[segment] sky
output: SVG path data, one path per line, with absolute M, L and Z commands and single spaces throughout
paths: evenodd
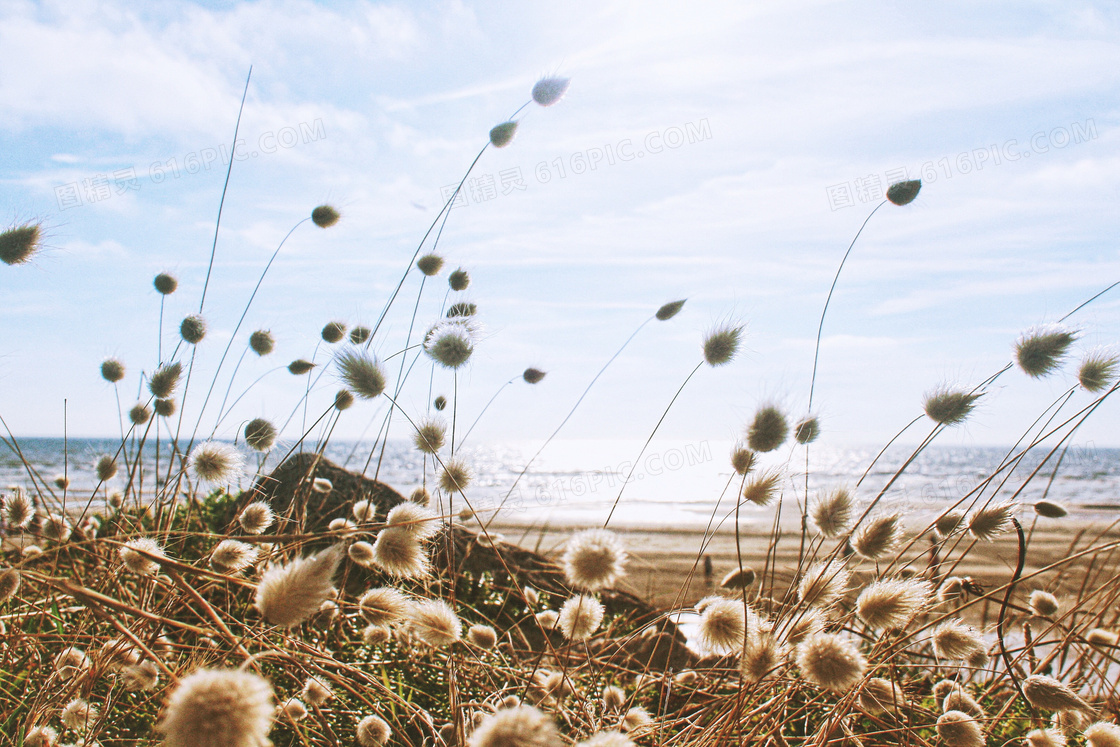
M 910 206 L 885 205 L 867 222 L 840 276 L 824 324 L 813 407 L 827 445 L 883 444 L 922 411 L 923 396 L 939 386 L 973 387 L 1006 364 L 1021 333 L 1057 320 L 1120 278 L 1116 173 L 1120 173 L 1120 13 L 1113 4 L 1072 2 L 987 3 L 721 2 L 339 2 L 0 2 L 0 210 L 9 225 L 42 221 L 46 246 L 27 266 L 0 266 L 0 416 L 16 436 L 119 434 L 118 395 L 125 410 L 143 394 L 143 376 L 176 351 L 178 322 L 199 309 L 220 205 L 221 221 L 203 313 L 209 330 L 201 345 L 175 353 L 191 370 L 183 427 L 230 439 L 249 418 L 266 417 L 293 439 L 330 404 L 341 382 L 320 330 L 328 321 L 374 325 L 447 196 L 487 141 L 489 129 L 518 111 L 542 76 L 571 78 L 568 94 L 553 107 L 526 106 L 512 144 L 483 151 L 435 247 L 448 266 L 423 288 L 412 270 L 373 343 L 395 389 L 406 336 L 413 343 L 457 299 L 477 303 L 480 333 L 472 360 L 454 376 L 421 356 L 397 399 L 404 411 L 421 418 L 436 393 L 455 400 L 460 435 L 508 380 L 469 438 L 476 443 L 539 442 L 555 429 L 598 371 L 663 302 L 689 299 L 673 320 L 648 322 L 600 377 L 562 433 L 566 439 L 641 440 L 649 435 L 701 356 L 703 337 L 720 324 L 745 327 L 735 361 L 695 371 L 658 428 L 658 439 L 723 442 L 738 439 L 760 405 L 775 403 L 796 420 L 807 412 L 816 334 L 826 296 L 845 250 L 893 180 L 922 178 L 922 191 Z M 1061 372 L 1037 381 L 1013 369 L 998 379 L 968 421 L 941 436 L 945 444 L 1009 445 L 1075 383 L 1076 366 L 1086 351 L 1120 341 L 1120 288 L 1069 318 L 1079 337 Z M 1120 445 L 1120 409 L 1110 399 L 1075 434 L 1078 444 Z M 334 438 L 372 437 L 386 403 L 360 402 L 340 417 Z M 266 358 L 243 354 L 250 331 L 271 329 L 277 350 Z M 128 372 L 117 391 L 99 376 L 99 363 L 108 356 L 123 360 Z M 339 224 L 324 230 L 305 220 L 320 203 L 338 207 Z M 221 194 L 249 67 L 251 72 L 224 204 Z M 162 300 L 151 284 L 159 271 L 176 276 L 179 290 Z M 468 269 L 470 289 L 448 296 L 447 270 Z M 322 364 L 310 376 L 294 377 L 281 367 L 300 357 Z M 513 380 L 529 365 L 548 372 L 538 385 Z M 247 312 L 249 294 L 283 241 Z M 1092 401 L 1076 391 L 1068 413 Z M 306 416 L 298 403 L 312 384 Z

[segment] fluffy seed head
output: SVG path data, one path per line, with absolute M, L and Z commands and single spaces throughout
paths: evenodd
M 443 468 L 440 473 L 438 482 L 439 486 L 446 494 L 462 493 L 469 485 L 472 478 L 472 473 L 465 463 L 457 459 L 445 461 Z
M 211 554 L 210 563 L 212 567 L 221 572 L 228 573 L 237 573 L 251 566 L 257 560 L 258 550 L 254 545 L 236 540 L 226 539 L 217 544 Z
M 626 701 L 626 697 L 625 693 L 621 688 L 611 685 L 603 687 L 602 696 L 602 706 L 604 712 L 616 711 L 621 709 Z
M 733 325 L 724 323 L 711 330 L 704 338 L 702 348 L 705 362 L 714 367 L 729 363 L 737 353 L 743 330 L 742 326 Z
M 1111 647 L 1116 647 L 1120 641 L 1120 636 L 1115 632 L 1100 628 L 1095 628 L 1090 630 L 1086 634 L 1086 642 L 1091 645 L 1104 648 Z
M 857 613 L 871 628 L 882 629 L 902 628 L 928 604 L 931 593 L 931 588 L 928 582 L 915 579 L 883 579 L 874 582 L 865 588 L 857 598 L 856 607 Z
M 17 593 L 21 583 L 21 578 L 20 571 L 15 568 L 8 568 L 0 573 L 0 603 L 12 597 Z
M 499 710 L 494 714 L 485 716 L 472 734 L 468 742 L 469 747 L 560 747 L 565 744 L 550 717 L 531 705 L 521 705 L 513 708 Z
M 333 226 L 339 221 L 340 215 L 337 209 L 329 205 L 320 205 L 313 209 L 311 216 L 313 223 L 320 228 L 327 228 Z
M 721 588 L 738 591 L 749 588 L 756 581 L 756 572 L 751 568 L 745 567 L 741 569 L 736 569 L 726 574 L 720 584 Z
M 336 410 L 341 411 L 348 409 L 354 402 L 354 396 L 347 389 L 341 389 L 336 393 L 334 401 L 334 406 Z
M 976 651 L 984 651 L 986 647 L 982 638 L 969 626 L 958 620 L 950 620 L 938 626 L 933 632 L 933 643 L 935 652 L 941 659 L 953 661 L 965 660 Z
M 46 726 L 37 726 L 29 729 L 25 735 L 23 741 L 24 747 L 53 747 L 57 744 L 58 734 L 53 728 Z
M 361 747 L 378 747 L 387 744 L 392 735 L 392 731 L 388 723 L 377 715 L 368 715 L 361 720 L 357 726 L 356 735 Z
M 653 719 L 646 709 L 639 707 L 631 707 L 624 716 L 620 725 L 623 730 L 629 732 L 641 731 L 653 723 Z
M 1120 726 L 1107 722 L 1097 722 L 1085 729 L 1084 734 L 1089 747 L 1120 747 Z
M 532 99 L 538 104 L 543 107 L 551 106 L 559 101 L 567 91 L 570 84 L 570 78 L 552 77 L 546 77 L 538 81 L 534 86 L 532 90 Z
M 866 667 L 865 658 L 849 640 L 838 635 L 823 633 L 817 633 L 809 636 L 798 645 L 796 656 L 797 664 L 805 678 L 822 689 L 838 693 L 846 692 L 856 686 L 862 678 Z
M 940 716 L 937 721 L 936 728 L 939 737 L 950 747 L 983 747 L 985 739 L 979 723 L 969 715 L 960 711 L 948 711 Z
M 156 573 L 160 567 L 158 563 L 147 556 L 150 555 L 162 558 L 164 554 L 163 548 L 154 540 L 150 538 L 138 538 L 128 542 L 119 549 L 119 555 L 126 568 L 134 573 L 145 575 L 150 575 Z
M 937 531 L 942 537 L 946 537 L 953 533 L 964 521 L 964 517 L 963 513 L 954 511 L 949 511 L 938 517 L 935 522 L 935 527 Z
M 355 521 L 360 523 L 373 522 L 375 518 L 377 508 L 375 504 L 367 500 L 359 500 L 354 503 L 351 509 L 351 513 Z
M 443 411 L 446 407 L 447 403 L 447 399 L 442 395 L 438 395 L 433 401 L 433 405 L 437 411 Z
M 365 567 L 373 566 L 375 557 L 373 545 L 368 542 L 363 541 L 359 541 L 350 545 L 347 551 L 347 555 L 352 562 Z
M 390 527 L 398 527 L 420 540 L 429 539 L 439 531 L 439 523 L 436 516 L 426 508 L 416 503 L 407 502 L 399 504 L 390 510 L 386 518 L 386 524 Z
M 765 453 L 777 449 L 785 440 L 788 434 L 788 426 L 785 416 L 775 405 L 765 405 L 758 410 L 747 430 L 747 441 L 750 448 L 756 451 Z
M 246 443 L 254 450 L 260 452 L 266 452 L 272 448 L 276 441 L 278 435 L 275 426 L 264 418 L 255 418 L 247 423 L 243 432 Z
M 305 359 L 295 359 L 287 367 L 290 373 L 297 376 L 304 375 L 308 373 L 315 368 L 317 364 L 311 362 Z
M 392 632 L 388 627 L 370 624 L 364 628 L 362 635 L 363 644 L 367 646 L 376 646 L 381 645 L 389 641 L 392 636 Z
M 779 491 L 782 475 L 780 471 L 773 469 L 756 475 L 744 485 L 742 495 L 745 500 L 759 506 L 767 506 Z
M 402 619 L 408 610 L 409 600 L 403 593 L 393 587 L 381 587 L 368 590 L 359 598 L 358 603 L 359 612 L 370 624 L 378 626 L 388 626 Z
M 743 601 L 717 596 L 700 600 L 696 608 L 701 611 L 700 620 L 698 624 L 698 638 L 702 648 L 712 653 L 721 655 L 739 652 L 743 648 L 746 625 L 746 610 Z
M 268 503 L 261 501 L 248 504 L 242 511 L 238 517 L 238 521 L 244 531 L 249 534 L 260 534 L 267 530 L 274 522 L 275 516 Z
M 75 698 L 64 707 L 61 713 L 61 719 L 67 728 L 77 731 L 86 731 L 98 717 L 99 713 L 98 709 L 82 698 Z
M 329 344 L 334 344 L 339 342 L 345 337 L 346 331 L 346 323 L 338 321 L 330 321 L 321 329 L 321 336 L 323 340 Z
M 508 121 L 495 126 L 491 129 L 489 135 L 490 142 L 494 147 L 499 148 L 507 146 L 515 136 L 518 125 L 517 121 Z
M 1070 688 L 1055 678 L 1043 675 L 1030 675 L 1023 683 L 1023 692 L 1029 702 L 1037 707 L 1053 711 L 1073 710 L 1092 711 L 1091 707 Z
M 54 660 L 55 669 L 61 679 L 70 680 L 84 672 L 90 668 L 90 659 L 84 651 L 75 647 L 68 647 L 59 653 Z
M 928 417 L 935 422 L 942 425 L 953 425 L 963 422 L 972 411 L 981 394 L 940 388 L 926 395 L 924 403 L 924 410 Z
M 808 416 L 797 423 L 794 427 L 794 437 L 797 442 L 804 445 L 813 442 L 820 434 L 820 427 L 818 418 L 814 416 Z
M 259 356 L 269 355 L 274 349 L 275 341 L 270 331 L 264 330 L 257 330 L 252 333 L 249 338 L 249 345 L 251 350 Z
M 735 472 L 740 475 L 746 475 L 753 467 L 755 460 L 755 453 L 742 444 L 736 444 L 731 453 L 731 464 Z
M 464 319 L 455 319 L 438 323 L 431 328 L 426 335 L 423 344 L 425 352 L 434 360 L 445 368 L 456 369 L 464 365 L 470 358 L 474 351 L 475 341 L 474 329 Z
M 207 325 L 203 317 L 199 315 L 189 315 L 181 321 L 180 330 L 180 334 L 183 340 L 190 344 L 197 344 L 203 340 L 207 331 Z
M 308 713 L 306 706 L 301 700 L 295 698 L 291 698 L 279 706 L 277 710 L 277 716 L 282 719 L 293 721 L 300 721 L 307 717 Z
M 661 321 L 665 321 L 670 319 L 677 315 L 682 309 L 687 299 L 683 299 L 677 301 L 666 303 L 659 308 L 655 314 L 655 318 Z
M 10 266 L 18 265 L 28 262 L 41 246 L 42 238 L 42 223 L 30 222 L 8 229 L 0 234 L 0 261 Z
M 15 487 L 8 494 L 5 501 L 5 508 L 7 521 L 11 528 L 23 529 L 29 524 L 33 515 L 33 507 L 30 499 L 22 488 Z
M 425 487 L 421 486 L 413 490 L 409 497 L 410 501 L 424 507 L 428 506 L 431 502 L 431 494 Z
M 54 485 L 61 490 L 66 490 L 69 488 L 70 482 L 69 478 L 64 475 L 57 475 L 53 480 Z
M 177 361 L 172 363 L 161 366 L 150 376 L 148 386 L 153 396 L 157 398 L 168 398 L 173 394 L 177 386 L 182 370 L 182 364 Z
M 156 729 L 163 733 L 165 747 L 260 747 L 266 742 L 274 714 L 272 687 L 267 680 L 250 672 L 235 670 L 200 669 L 181 680 L 168 699 L 162 719 Z
M 198 445 L 192 450 L 188 459 L 188 467 L 200 481 L 211 483 L 225 483 L 233 481 L 240 473 L 243 467 L 243 459 L 240 453 L 231 445 L 212 441 L 208 441 Z
M 812 508 L 812 518 L 820 533 L 826 537 L 833 538 L 837 537 L 847 530 L 852 520 L 852 498 L 848 490 L 844 488 L 838 488 L 818 497 Z
M 178 282 L 175 277 L 167 273 L 159 273 L 154 277 L 153 284 L 154 288 L 162 295 L 166 296 L 175 292 L 178 286 Z
M 756 683 L 777 671 L 784 661 L 786 653 L 784 646 L 770 631 L 752 631 L 747 637 L 742 650 L 739 667 L 745 681 L 752 683 Z
M 442 421 L 435 419 L 429 419 L 420 422 L 417 426 L 416 431 L 413 435 L 413 441 L 417 449 L 427 454 L 437 454 L 444 444 L 446 428 Z
M 954 686 L 947 691 L 942 701 L 942 708 L 943 712 L 953 711 L 954 710 L 963 712 L 982 720 L 986 715 L 981 705 L 968 693 L 958 686 Z
M 853 538 L 852 543 L 855 550 L 860 556 L 872 560 L 879 560 L 892 551 L 899 541 L 901 533 L 900 517 L 896 514 L 879 517 L 865 524 L 859 528 Z
M 255 605 L 267 622 L 282 628 L 289 628 L 299 624 L 319 611 L 322 602 L 335 595 L 332 580 L 341 558 L 341 547 L 336 545 L 328 548 L 314 555 L 297 559 L 285 565 L 270 567 L 262 576 L 255 598 Z
M 145 403 L 137 402 L 129 411 L 129 419 L 133 424 L 138 426 L 143 425 L 151 419 L 152 415 L 152 411 Z
M 465 317 L 470 317 L 476 315 L 478 311 L 478 306 L 474 303 L 464 301 L 453 304 L 449 307 L 446 314 L 446 318 Z
M 807 568 L 798 586 L 799 601 L 810 606 L 823 607 L 828 607 L 841 597 L 846 590 L 850 579 L 850 572 L 838 559 L 830 562 L 816 562 Z
M 1015 346 L 1015 354 L 1018 365 L 1027 375 L 1037 378 L 1046 376 L 1057 369 L 1069 348 L 1076 338 L 1075 332 L 1053 326 L 1029 331 L 1020 337 Z
M 1028 747 L 1066 747 L 1067 740 L 1064 734 L 1060 731 L 1056 729 L 1036 729 L 1029 732 L 1025 737 L 1025 742 Z
M 535 384 L 540 382 L 546 376 L 546 372 L 535 368 L 530 367 L 525 370 L 522 375 L 524 381 L 529 384 Z
M 991 541 L 1010 527 L 1016 504 L 1011 501 L 994 503 L 974 511 L 969 520 L 969 531 L 978 539 Z
M 336 358 L 336 363 L 341 377 L 345 385 L 356 395 L 364 399 L 373 399 L 377 397 L 384 391 L 386 384 L 386 379 L 379 362 L 373 355 L 365 351 L 353 350 L 344 350 Z
M 545 610 L 535 614 L 535 618 L 539 625 L 545 630 L 551 630 L 555 628 L 557 624 L 559 615 L 555 610 Z
M 399 526 L 387 527 L 378 533 L 374 546 L 374 563 L 391 576 L 402 578 L 416 578 L 428 575 L 428 559 L 418 538 L 410 531 Z
M 952 576 L 946 578 L 938 589 L 938 598 L 940 602 L 947 604 L 951 604 L 959 601 L 967 595 L 967 589 L 963 578 Z
M 920 191 L 921 185 L 921 180 L 907 180 L 894 183 L 889 186 L 886 192 L 886 197 L 889 201 L 898 206 L 903 206 L 908 204 L 914 200 Z
M 561 563 L 566 578 L 571 585 L 577 588 L 592 591 L 608 587 L 616 582 L 624 576 L 627 553 L 617 535 L 607 530 L 599 529 L 590 529 L 573 534 L 568 541 Z
M 125 666 L 120 672 L 120 677 L 123 685 L 128 690 L 136 692 L 153 690 L 158 684 L 160 676 L 159 666 L 154 662 L 149 660 L 138 664 Z
M 470 642 L 475 646 L 486 649 L 491 649 L 497 644 L 497 633 L 491 626 L 478 624 L 471 626 L 468 631 L 467 636 Z
M 588 595 L 577 595 L 568 599 L 561 608 L 557 623 L 564 636 L 570 640 L 579 641 L 586 640 L 599 628 L 604 616 L 604 609 L 601 603 L 593 597 Z
M 100 482 L 106 482 L 112 479 L 117 474 L 117 465 L 115 459 L 109 455 L 102 455 L 96 463 L 95 470 Z
M 1056 596 L 1048 592 L 1041 590 L 1033 590 L 1029 597 L 1029 606 L 1034 614 L 1041 617 L 1052 617 L 1058 614 L 1059 606 Z
M 312 676 L 307 679 L 301 692 L 302 698 L 309 704 L 313 706 L 320 706 L 327 702 L 333 695 L 332 689 L 322 679 Z
M 906 699 L 902 689 L 892 682 L 882 678 L 873 677 L 865 681 L 860 691 L 859 698 L 860 707 L 871 714 L 880 714 L 897 710 L 906 705 Z
M 426 276 L 434 276 L 438 274 L 444 265 L 444 260 L 440 255 L 428 253 L 422 256 L 416 261 L 416 267 Z
M 1101 392 L 1111 384 L 1116 377 L 1118 362 L 1117 356 L 1101 351 L 1094 351 L 1087 355 L 1080 365 L 1078 373 L 1078 380 L 1081 387 L 1088 392 L 1093 393 Z
M 124 378 L 125 372 L 125 367 L 123 363 L 117 359 L 111 358 L 105 360 L 101 363 L 100 370 L 102 377 L 106 380 L 112 383 L 118 382 Z
M 451 607 L 445 601 L 436 599 L 412 602 L 408 607 L 405 615 L 409 628 L 419 640 L 433 647 L 441 647 L 450 645 L 460 640 L 462 635 L 462 623 Z
M 42 521 L 40 529 L 42 536 L 50 540 L 60 543 L 66 542 L 71 536 L 73 529 L 69 521 L 64 517 L 53 514 L 48 514 Z
M 1064 506 L 1050 501 L 1040 501 L 1034 504 L 1035 512 L 1040 516 L 1047 518 L 1064 518 L 1068 513 Z

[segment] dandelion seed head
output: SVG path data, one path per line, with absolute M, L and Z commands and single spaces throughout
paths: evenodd
M 356 735 L 361 747 L 378 747 L 387 744 L 392 734 L 391 726 L 383 719 L 376 715 L 367 715 L 357 725 Z
M 823 689 L 838 693 L 846 692 L 856 686 L 861 680 L 866 667 L 866 662 L 862 654 L 849 640 L 838 635 L 825 633 L 816 633 L 805 638 L 796 649 L 796 662 L 804 677 L 810 682 Z
M 214 484 L 232 482 L 239 476 L 243 468 L 243 456 L 231 445 L 213 441 L 208 441 L 196 446 L 191 452 L 188 459 L 188 468 L 200 481 Z
M 437 323 L 430 328 L 423 341 L 423 348 L 430 357 L 446 369 L 458 369 L 468 362 L 474 351 L 476 335 L 476 329 L 466 319 L 458 318 Z
M 374 544 L 374 563 L 389 575 L 400 578 L 418 578 L 428 575 L 428 559 L 418 538 L 410 531 L 399 526 L 390 526 L 379 532 Z
M 258 452 L 267 452 L 275 445 L 278 434 L 276 427 L 270 422 L 263 418 L 255 418 L 247 423 L 243 432 L 246 443 L 254 450 Z
M 270 331 L 266 330 L 257 330 L 250 335 L 249 342 L 250 349 L 259 356 L 267 355 L 274 351 L 275 341 Z
M 950 747 L 983 747 L 985 740 L 982 730 L 978 722 L 967 714 L 960 711 L 949 711 L 944 713 L 937 719 L 936 730 L 939 737 Z
M 624 577 L 626 571 L 627 553 L 617 535 L 607 530 L 599 529 L 590 529 L 575 533 L 569 539 L 561 563 L 566 579 L 572 586 L 589 591 L 594 591 L 608 587 Z
M 326 204 L 315 207 L 311 214 L 311 218 L 314 224 L 321 228 L 327 228 L 335 225 L 340 220 L 340 214 L 336 208 Z
M 243 531 L 249 534 L 259 535 L 271 527 L 276 517 L 268 503 L 261 501 L 257 501 L 247 505 L 238 516 L 238 521 Z
M 557 624 L 564 636 L 570 640 L 577 641 L 586 640 L 597 631 L 604 617 L 604 609 L 601 603 L 593 597 L 588 595 L 576 595 L 565 601 L 560 610 Z

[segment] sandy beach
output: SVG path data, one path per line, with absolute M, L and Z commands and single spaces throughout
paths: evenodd
M 765 567 L 768 588 L 772 581 L 778 594 L 785 589 L 796 573 L 801 539 L 799 532 L 786 530 L 772 548 L 769 533 L 741 532 L 738 553 L 734 532 L 722 531 L 706 538 L 702 529 L 616 529 L 631 554 L 628 579 L 621 587 L 659 606 L 689 605 L 717 588 L 723 576 L 741 563 L 761 576 Z M 1028 535 L 1026 560 L 1020 583 L 1023 592 L 1039 588 L 1075 592 L 1083 584 L 1099 584 L 1115 575 L 1120 565 L 1120 522 L 1092 524 L 1065 520 L 1040 521 L 1032 533 L 1029 522 L 1024 528 Z M 946 575 L 967 576 L 986 589 L 1004 586 L 1013 577 L 1018 555 L 1018 543 L 1014 530 L 991 542 L 975 541 L 970 535 L 955 534 L 947 549 L 933 559 L 930 538 L 908 536 L 902 545 L 905 568 L 923 573 L 936 561 L 938 578 Z M 491 531 L 501 532 L 506 541 L 557 559 L 571 533 L 587 527 L 541 527 L 493 524 Z M 815 557 L 824 558 L 836 548 L 835 540 L 815 548 Z M 706 577 L 704 557 L 710 558 L 712 573 Z M 1090 547 L 1098 550 L 1069 559 Z

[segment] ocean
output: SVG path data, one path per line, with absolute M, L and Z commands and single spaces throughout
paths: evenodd
M 601 526 L 615 505 L 611 526 L 697 528 L 713 524 L 729 527 L 741 479 L 731 471 L 728 455 L 733 444 L 723 441 L 653 441 L 639 460 L 642 443 L 622 441 L 557 441 L 549 445 L 524 474 L 518 477 L 541 443 L 470 446 L 459 453 L 475 473 L 466 495 L 472 507 L 485 516 L 502 504 L 499 521 L 526 525 Z M 1000 471 L 983 494 L 1032 503 L 1043 498 L 1065 505 L 1076 520 L 1120 520 L 1120 450 L 1075 444 L 1067 450 L 1055 471 L 1059 453 L 1052 455 L 1030 480 L 1049 450 L 1037 448 L 1012 467 Z M 907 522 L 926 522 L 982 483 L 998 466 L 1007 462 L 1007 448 L 933 446 L 921 454 L 891 486 L 878 504 L 877 511 L 901 513 Z M 98 484 L 93 465 L 102 454 L 115 454 L 120 440 L 109 439 L 19 438 L 22 459 L 7 445 L 0 445 L 0 490 L 15 484 L 29 489 L 65 473 L 70 481 L 66 494 L 68 505 L 85 504 Z M 810 452 L 808 495 L 845 485 L 864 504 L 875 497 L 912 453 L 912 448 L 893 447 L 868 470 L 878 448 L 838 448 L 814 444 Z M 368 443 L 338 441 L 329 444 L 324 455 L 341 466 L 379 478 L 406 495 L 419 484 L 433 482 L 433 470 L 407 442 L 390 442 L 378 470 L 380 451 Z M 783 470 L 782 499 L 762 508 L 748 503 L 739 509 L 741 526 L 769 528 L 778 510 L 783 524 L 794 524 L 806 492 L 804 447 L 761 455 L 760 466 Z M 269 472 L 293 445 L 280 443 L 259 467 Z M 157 455 L 154 444 L 145 448 L 145 462 L 152 465 Z M 257 467 L 259 456 L 246 451 L 246 463 Z M 158 457 L 163 465 L 171 454 L 164 444 Z M 252 469 L 239 482 L 243 488 L 252 483 Z M 121 475 L 109 483 L 110 489 L 123 487 Z M 100 504 L 105 492 L 99 492 L 93 501 Z

